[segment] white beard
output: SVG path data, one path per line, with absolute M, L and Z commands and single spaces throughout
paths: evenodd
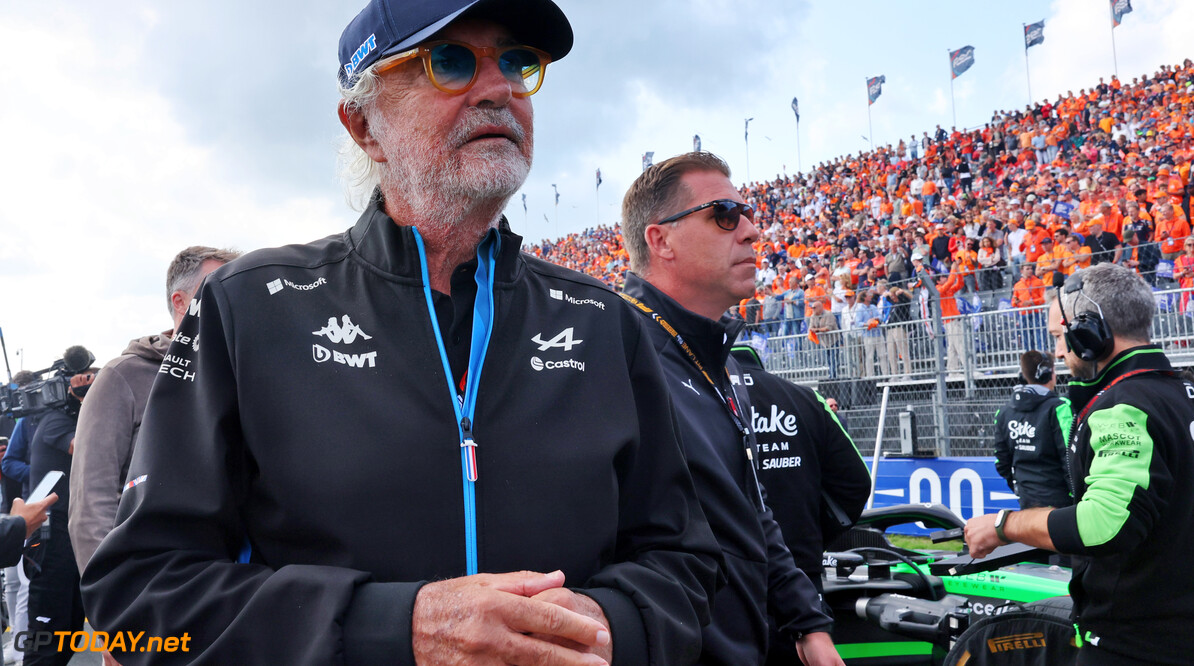
M 403 199 L 426 220 L 435 220 L 448 226 L 479 204 L 491 204 L 499 200 L 499 209 L 519 190 L 529 174 L 531 159 L 520 150 L 520 146 L 531 148 L 531 139 L 518 124 L 512 112 L 505 107 L 494 109 L 472 108 L 463 122 L 448 136 L 433 142 L 424 134 L 407 127 L 394 127 L 379 113 L 370 114 L 370 131 L 385 152 L 388 161 L 380 164 L 382 193 Z M 481 125 L 496 124 L 509 129 L 518 143 L 505 142 L 492 146 L 465 146 L 469 136 Z

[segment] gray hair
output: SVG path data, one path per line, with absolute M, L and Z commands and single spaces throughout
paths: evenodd
M 167 289 L 168 309 L 173 313 L 172 295 L 176 292 L 181 292 L 192 295 L 201 281 L 201 267 L 207 260 L 214 260 L 224 264 L 228 263 L 240 256 L 240 252 L 229 249 L 220 249 L 204 246 L 191 246 L 178 253 L 171 262 L 168 268 L 166 281 Z
M 346 200 L 355 210 L 362 210 L 367 206 L 373 192 L 381 183 L 381 166 L 362 150 L 350 134 L 346 131 L 343 136 L 338 152 L 338 171 L 344 187 Z M 349 112 L 357 112 L 370 116 L 381 90 L 381 79 L 377 73 L 375 64 L 363 71 L 351 88 L 345 88 L 342 83 L 338 85 L 343 103 Z
M 1066 318 L 1072 321 L 1080 314 L 1088 312 L 1100 314 L 1116 338 L 1142 342 L 1149 342 L 1151 335 L 1151 325 L 1157 305 L 1152 290 L 1139 274 L 1127 267 L 1110 263 L 1103 263 L 1080 271 L 1074 275 L 1082 277 L 1082 290 L 1067 293 L 1063 290 L 1061 297 Z

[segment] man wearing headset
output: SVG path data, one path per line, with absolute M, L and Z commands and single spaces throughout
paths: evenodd
M 980 516 L 968 521 L 965 532 L 972 557 L 982 558 L 1004 543 L 1017 542 L 1077 556 L 1070 587 L 1080 647 L 1079 664 L 1189 664 L 1187 637 L 1194 633 L 1194 578 L 1181 570 L 1194 546 L 1194 488 L 1188 482 L 1194 475 L 1194 386 L 1178 377 L 1160 347 L 1149 342 L 1155 302 L 1151 291 L 1139 275 L 1121 266 L 1104 263 L 1071 275 L 1051 306 L 1048 329 L 1073 376 L 1068 391 L 1076 417 L 1069 439 L 1075 505 L 1058 508 L 1045 507 Z
M 1031 350 L 1021 355 L 1020 362 L 1023 384 L 1016 386 L 1011 401 L 996 413 L 994 450 L 996 469 L 1018 496 L 1021 509 L 1066 506 L 1072 503 L 1072 487 L 1067 468 L 1067 437 L 1072 420 L 1072 414 L 1068 400 L 1058 397 L 1055 392 L 1054 356 L 1046 352 Z

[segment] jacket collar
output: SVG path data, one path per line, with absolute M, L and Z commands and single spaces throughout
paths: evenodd
M 379 191 L 375 191 L 368 206 L 355 224 L 347 233 L 348 242 L 355 253 L 367 263 L 387 274 L 421 280 L 421 270 L 418 250 L 414 236 L 414 227 L 403 225 L 389 217 L 384 208 L 384 200 Z M 495 273 L 495 283 L 513 283 L 520 275 L 523 267 L 520 252 L 523 239 L 511 231 L 504 215 L 499 222 L 498 228 L 489 230 L 482 242 L 500 235 L 501 239 Z
M 715 321 L 690 311 L 663 292 L 633 272 L 628 272 L 626 278 L 625 293 L 641 301 L 674 327 L 701 361 L 720 375 L 725 367 L 733 344 L 745 323 L 727 316 Z
M 1071 379 L 1069 383 L 1069 397 L 1075 412 L 1080 412 L 1090 400 L 1114 380 L 1129 372 L 1140 370 L 1153 370 L 1172 373 L 1173 368 L 1163 351 L 1158 345 L 1149 344 L 1130 348 L 1115 356 L 1096 378 L 1088 381 Z

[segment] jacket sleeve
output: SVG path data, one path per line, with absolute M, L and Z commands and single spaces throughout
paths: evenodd
M 13 567 L 20 563 L 20 559 L 23 553 L 27 527 L 24 519 L 16 516 L 5 515 L 0 517 L 0 567 Z
M 814 392 L 817 402 L 815 407 L 824 437 L 817 442 L 818 454 L 821 470 L 821 490 L 824 495 L 832 499 L 846 514 L 852 523 L 859 518 L 870 495 L 871 479 L 869 470 L 851 437 L 819 393 Z M 827 545 L 847 529 L 822 510 L 821 525 L 823 543 Z
M 1073 418 L 1072 412 L 1069 400 L 1065 398 L 1059 398 L 1059 402 L 1051 411 L 1051 426 L 1053 430 L 1053 436 L 1059 458 L 1063 464 L 1063 470 L 1068 492 L 1072 500 L 1074 496 L 1074 486 L 1069 461 L 1068 438 Z
M 3 458 L 0 462 L 0 469 L 4 476 L 17 480 L 24 484 L 28 483 L 29 474 L 28 453 L 29 443 L 32 433 L 28 433 L 27 419 L 21 418 L 16 424 Z
M 791 554 L 783 539 L 782 532 L 770 509 L 766 507 L 766 490 L 759 484 L 764 503 L 764 510 L 759 514 L 765 536 L 767 550 L 768 612 L 775 620 L 780 632 L 793 641 L 805 634 L 815 632 L 832 632 L 833 620 L 822 611 L 822 601 L 816 588 L 805 573 L 797 567 Z
M 611 626 L 615 663 L 646 664 L 695 662 L 701 653 L 701 628 L 710 621 L 710 604 L 717 590 L 723 554 L 703 513 L 677 435 L 679 431 L 659 360 L 643 327 L 644 318 L 628 310 L 628 322 L 634 326 L 631 375 L 642 439 L 633 459 L 625 461 L 622 470 L 618 545 L 612 563 L 586 582 L 582 592 L 594 598 L 602 607 Z
M 86 608 L 94 625 L 108 631 L 144 631 L 146 636 L 190 636 L 190 653 L 123 652 L 115 655 L 122 664 L 169 663 L 282 663 L 293 664 L 370 663 L 371 647 L 405 628 L 406 648 L 388 656 L 395 663 L 413 662 L 409 646 L 410 615 L 419 583 L 371 583 L 368 573 L 334 566 L 288 565 L 275 570 L 263 564 L 236 561 L 247 540 L 240 512 L 254 469 L 242 443 L 231 336 L 222 323 L 228 315 L 221 291 L 209 279 L 179 331 L 190 337 L 201 336 L 197 352 L 175 340 L 169 354 L 190 363 L 180 377 L 163 376 L 152 390 L 128 478 L 144 480 L 122 494 L 116 525 L 85 568 L 82 585 Z
M 1086 422 L 1090 434 L 1091 464 L 1085 481 L 1086 488 L 1080 501 L 1075 505 L 1054 510 L 1049 514 L 1048 525 L 1050 536 L 1060 552 L 1096 556 L 1114 555 L 1131 551 L 1148 535 L 1158 517 L 1167 506 L 1175 481 L 1162 456 L 1157 455 L 1157 443 L 1146 412 L 1135 406 L 1121 403 L 1091 413 Z
M 1000 409 L 996 413 L 994 424 L 994 431 L 993 454 L 995 458 L 995 467 L 998 474 L 1005 479 L 1010 489 L 1015 493 L 1015 485 L 1013 475 L 1013 463 L 1004 410 Z
M 120 495 L 123 462 L 128 460 L 132 446 L 135 407 L 133 393 L 124 377 L 114 368 L 99 373 L 81 408 L 75 438 L 75 450 L 72 460 L 70 484 L 69 532 L 77 564 L 81 573 L 104 537 L 114 527 Z

